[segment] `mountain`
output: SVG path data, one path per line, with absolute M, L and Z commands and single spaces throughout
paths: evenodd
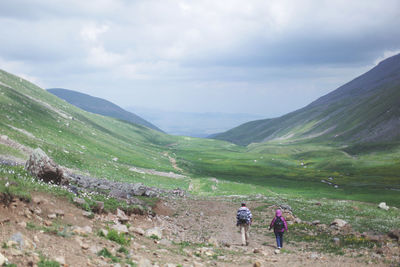
M 262 142 L 276 140 L 283 142 L 305 141 L 330 142 L 346 144 L 351 143 L 384 142 L 400 141 L 400 53 L 383 61 L 369 71 L 337 89 L 313 102 L 307 106 L 278 118 L 259 120 L 246 123 L 223 133 L 218 134 L 212 137 L 242 145 L 247 145 L 254 142 Z
M 46 90 L 71 104 L 76 106 L 82 109 L 93 113 L 111 117 L 123 120 L 137 124 L 142 125 L 147 127 L 158 131 L 163 132 L 163 131 L 151 123 L 140 117 L 130 112 L 125 110 L 109 101 L 101 98 L 91 96 L 86 94 L 71 90 L 59 88 L 52 88 Z
M 127 107 L 126 110 L 131 111 L 150 121 L 154 122 L 157 125 L 170 134 L 176 135 L 196 137 L 207 137 L 213 134 L 225 131 L 248 121 L 263 118 L 259 115 L 249 114 L 235 114 L 215 112 L 200 113 L 190 112 L 169 111 L 136 107 Z

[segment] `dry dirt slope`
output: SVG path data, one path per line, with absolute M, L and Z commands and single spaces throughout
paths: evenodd
M 8 258 L 9 262 L 21 266 L 37 266 L 41 255 L 48 259 L 55 260 L 67 266 L 252 266 L 257 263 L 261 266 L 364 266 L 371 262 L 375 266 L 390 266 L 381 255 L 372 252 L 360 257 L 340 256 L 306 251 L 306 244 L 285 244 L 286 253 L 275 254 L 274 239 L 271 232 L 261 227 L 263 218 L 269 221 L 273 213 L 273 207 L 262 212 L 254 208 L 260 204 L 253 202 L 249 203 L 249 207 L 253 209 L 256 220 L 251 231 L 251 244 L 247 247 L 240 246 L 240 236 L 235 225 L 235 214 L 238 206 L 237 202 L 222 199 L 206 200 L 184 199 L 167 199 L 159 202 L 155 209 L 157 216 L 131 215 L 125 223 L 129 228 L 128 236 L 132 240 L 120 250 L 121 245 L 97 234 L 102 229 L 109 229 L 119 224 L 118 216 L 113 214 L 100 214 L 90 218 L 81 210 L 66 200 L 39 193 L 33 196 L 33 200 L 29 203 L 16 200 L 9 205 L 0 207 L 0 230 L 1 254 Z M 162 237 L 158 238 L 141 235 L 148 229 L 158 229 L 162 229 Z M 113 255 L 98 254 L 105 248 Z

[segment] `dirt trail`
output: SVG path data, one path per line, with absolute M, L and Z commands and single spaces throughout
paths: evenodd
M 124 262 L 137 262 L 140 267 L 146 259 L 154 266 L 220 266 L 224 267 L 251 266 L 258 262 L 262 266 L 365 266 L 370 260 L 370 256 L 355 258 L 307 251 L 307 244 L 284 244 L 287 253 L 275 254 L 275 240 L 272 232 L 264 227 L 273 216 L 274 207 L 261 210 L 255 208 L 266 203 L 249 202 L 248 206 L 253 212 L 254 224 L 250 231 L 250 246 L 241 246 L 240 234 L 236 225 L 235 216 L 240 203 L 223 199 L 200 200 L 183 198 L 161 200 L 154 209 L 156 216 L 140 215 L 131 215 L 127 223 L 131 227 L 144 230 L 158 227 L 162 229 L 163 237 L 159 241 L 142 235 L 130 229 L 129 233 L 132 239 L 129 245 L 125 246 L 128 252 L 125 254 L 118 251 L 121 246 L 98 235 L 99 229 L 110 229 L 118 219 L 115 214 L 101 214 L 91 218 L 86 217 L 83 211 L 64 199 L 38 193 L 33 196 L 34 201 L 27 203 L 16 200 L 8 207 L 0 205 L 0 242 L 6 245 L 11 236 L 19 232 L 28 240 L 36 244 L 31 253 L 28 247 L 21 251 L 3 245 L 0 252 L 18 266 L 27 266 L 29 262 L 37 263 L 39 252 L 50 259 L 63 259 L 68 266 L 115 266 L 111 259 L 97 254 L 101 249 L 106 248 L 120 261 L 121 266 L 125 266 Z M 90 226 L 91 231 L 86 233 L 73 232 L 78 227 Z M 375 258 L 373 266 L 390 266 L 384 263 L 383 258 Z M 56 213 L 60 208 L 63 215 L 50 220 L 49 215 Z

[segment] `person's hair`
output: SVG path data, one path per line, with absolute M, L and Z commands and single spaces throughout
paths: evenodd
M 247 203 L 242 202 L 241 205 L 242 207 L 247 205 L 245 204 Z

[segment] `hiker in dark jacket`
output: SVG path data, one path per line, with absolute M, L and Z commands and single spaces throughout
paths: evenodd
M 242 245 L 249 245 L 249 228 L 252 223 L 252 215 L 251 211 L 247 208 L 245 202 L 241 203 L 241 206 L 237 212 L 237 221 L 236 225 L 240 227 L 241 234 L 242 238 Z
M 271 222 L 270 225 L 269 229 L 272 230 L 270 229 L 274 228 L 274 232 L 276 239 L 277 244 L 277 248 L 280 249 L 283 247 L 283 235 L 286 229 L 286 232 L 288 229 L 286 221 L 282 215 L 282 213 L 280 209 L 277 209 L 276 211 L 276 215 Z

